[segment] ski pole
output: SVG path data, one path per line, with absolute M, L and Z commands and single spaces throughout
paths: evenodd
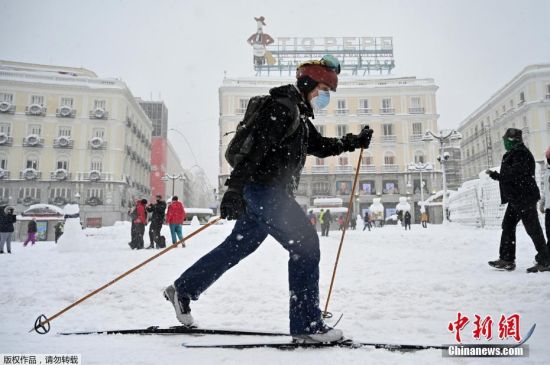
M 331 280 L 323 314 L 324 319 L 328 317 L 328 308 L 334 283 L 340 256 L 347 227 L 349 222 L 350 214 L 353 204 L 353 199 L 358 179 L 362 157 L 363 152 L 364 148 L 361 148 L 359 156 L 357 163 L 353 186 L 352 187 L 351 193 L 343 229 L 337 254 L 334 266 Z
M 34 327 L 29 332 L 35 331 L 40 334 L 45 334 L 49 332 L 50 328 L 50 323 L 55 319 L 79 304 L 125 277 L 162 255 L 174 248 L 179 244 L 189 239 L 219 221 L 222 217 L 218 217 L 193 232 L 180 240 L 167 247 L 158 253 L 147 259 L 141 263 L 122 274 L 106 284 L 95 290 L 53 315 L 52 317 L 48 318 L 43 314 L 36 319 Z

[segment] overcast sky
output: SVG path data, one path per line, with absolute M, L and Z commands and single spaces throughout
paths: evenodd
M 92 70 L 102 77 L 117 77 L 126 82 L 134 95 L 145 99 L 164 100 L 169 108 L 169 124 L 185 134 L 200 165 L 206 170 L 213 185 L 217 185 L 218 159 L 218 90 L 226 70 L 229 76 L 253 76 L 251 47 L 245 41 L 256 29 L 255 16 L 265 16 L 267 25 L 263 30 L 273 37 L 390 36 L 394 38 L 395 75 L 433 78 L 439 89 L 436 95 L 440 128 L 458 127 L 459 123 L 527 65 L 535 63 L 550 63 L 550 0 L 382 0 L 324 0 L 310 1 L 288 0 L 248 0 L 97 1 L 0 0 L 0 59 L 37 63 L 84 67 Z M 168 133 L 186 168 L 195 163 L 183 138 L 175 132 Z

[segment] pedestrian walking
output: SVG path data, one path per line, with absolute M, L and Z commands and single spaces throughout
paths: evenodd
M 14 213 L 14 207 L 10 206 L 0 206 L 0 254 L 4 254 L 4 245 L 6 245 L 8 255 L 11 254 L 11 242 L 14 230 L 14 225 L 16 221 L 16 216 Z
M 407 226 L 410 231 L 411 227 L 411 213 L 408 211 L 406 211 L 404 215 L 404 222 L 405 230 L 407 230 Z
M 36 220 L 37 219 L 33 217 L 31 221 L 29 221 L 27 228 L 27 238 L 23 245 L 25 248 L 29 242 L 32 242 L 31 246 L 35 245 L 36 241 L 37 225 Z
M 185 219 L 186 215 L 185 210 L 183 204 L 179 201 L 177 196 L 173 196 L 171 202 L 168 206 L 168 210 L 166 216 L 166 220 L 169 226 L 171 234 L 172 243 L 175 243 L 183 238 L 182 229 L 182 225 Z M 185 247 L 185 242 L 182 242 L 182 247 Z
M 502 222 L 502 231 L 499 254 L 499 260 L 489 261 L 489 265 L 498 269 L 510 271 L 515 270 L 516 246 L 516 227 L 521 219 L 528 234 L 532 240 L 538 253 L 535 257 L 536 264 L 532 267 L 528 268 L 527 272 L 533 273 L 541 271 L 550 271 L 550 259 L 548 249 L 538 217 L 536 205 L 541 196 L 535 180 L 535 160 L 532 154 L 523 142 L 521 129 L 508 128 L 503 137 L 503 141 L 506 152 L 503 156 L 500 168 L 500 172 L 488 170 L 485 171 L 491 178 L 499 182 L 500 195 L 502 204 L 508 204 Z

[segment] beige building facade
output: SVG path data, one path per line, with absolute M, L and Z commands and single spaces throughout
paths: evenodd
M 524 143 L 531 151 L 538 162 L 545 161 L 544 153 L 550 144 L 550 64 L 537 64 L 527 66 L 517 75 L 464 120 L 460 125 L 458 129 L 462 134 L 461 146 L 463 159 L 462 165 L 463 181 L 476 179 L 481 171 L 500 165 L 505 150 L 501 139 L 507 128 L 517 128 L 522 130 Z
M 316 113 L 313 123 L 319 132 L 325 137 L 340 137 L 348 133 L 357 134 L 367 124 L 375 131 L 370 148 L 364 152 L 360 167 L 359 183 L 354 200 L 356 213 L 362 213 L 372 202 L 373 198 L 381 197 L 386 211 L 386 215 L 390 215 L 399 201 L 399 196 L 407 196 L 416 204 L 420 199 L 420 173 L 408 171 L 408 165 L 412 162 L 431 163 L 436 169 L 423 174 L 425 199 L 428 193 L 441 189 L 441 172 L 436 160 L 438 146 L 433 143 L 422 142 L 422 137 L 426 130 L 437 131 L 438 116 L 436 106 L 436 86 L 433 79 L 418 79 L 414 77 L 397 77 L 390 75 L 370 78 L 340 76 L 338 91 L 331 94 L 331 102 L 326 110 Z M 314 199 L 325 197 L 341 198 L 347 204 L 349 200 L 359 151 L 321 159 L 308 155 L 297 193 L 297 200 L 305 210 L 312 207 Z M 220 147 L 219 164 L 220 168 L 219 185 L 221 193 L 225 190 L 224 183 L 232 170 L 224 157 L 224 153 L 237 125 L 242 119 L 249 99 L 256 95 L 267 94 L 270 88 L 294 82 L 292 78 L 264 77 L 226 78 L 219 90 L 220 104 Z
M 0 199 L 2 203 L 14 205 L 19 213 L 31 204 L 46 203 L 62 206 L 69 202 L 79 202 L 81 206 L 81 219 L 86 226 L 112 225 L 117 220 L 126 219 L 126 212 L 131 201 L 138 198 L 148 198 L 150 193 L 149 183 L 152 123 L 135 100 L 129 88 L 120 80 L 108 78 L 99 78 L 91 71 L 84 69 L 0 61 Z

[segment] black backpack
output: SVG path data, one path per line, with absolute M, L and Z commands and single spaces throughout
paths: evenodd
M 286 106 L 291 112 L 293 116 L 293 122 L 289 130 L 285 133 L 284 138 L 288 137 L 295 132 L 299 124 L 299 114 L 298 106 L 291 102 L 289 98 L 273 98 L 269 95 L 254 96 L 250 99 L 243 119 L 237 126 L 235 135 L 229 143 L 225 153 L 225 157 L 229 164 L 233 168 L 247 156 L 249 156 L 255 144 L 255 137 L 253 131 L 253 127 L 264 107 L 271 99 Z

